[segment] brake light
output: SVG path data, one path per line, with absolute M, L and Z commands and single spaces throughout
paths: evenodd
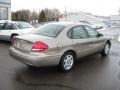
M 34 43 L 32 47 L 32 51 L 43 51 L 47 49 L 48 49 L 48 45 L 47 45 L 44 43 L 40 41 L 38 41 Z

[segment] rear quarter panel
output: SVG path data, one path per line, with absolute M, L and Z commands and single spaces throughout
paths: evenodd
M 57 38 L 57 41 L 58 53 L 62 55 L 67 51 L 72 50 L 74 51 L 72 39 L 71 39 L 67 37 L 67 32 L 74 26 L 67 26 L 60 34 Z

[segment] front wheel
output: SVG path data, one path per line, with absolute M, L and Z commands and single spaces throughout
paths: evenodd
M 61 70 L 64 72 L 70 71 L 73 67 L 75 62 L 75 57 L 74 53 L 70 52 L 68 52 L 63 55 L 59 64 Z
M 102 56 L 107 56 L 109 54 L 110 48 L 110 44 L 108 43 L 106 43 L 104 48 L 102 52 L 101 53 Z

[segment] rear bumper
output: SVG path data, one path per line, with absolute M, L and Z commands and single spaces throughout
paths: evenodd
M 42 54 L 40 53 L 35 54 L 29 53 L 24 53 L 20 51 L 15 49 L 16 48 L 10 47 L 9 50 L 10 55 L 18 61 L 28 65 L 37 67 L 46 66 L 58 65 L 61 57 L 61 55 L 47 55 L 43 53 Z

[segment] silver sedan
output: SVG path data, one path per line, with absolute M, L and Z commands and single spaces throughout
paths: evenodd
M 40 67 L 41 66 L 58 65 L 62 71 L 70 71 L 73 67 L 77 59 L 81 57 L 100 52 L 102 56 L 107 56 L 109 52 L 111 45 L 111 39 L 108 37 L 106 37 L 99 33 L 91 27 L 87 25 L 81 23 L 63 22 L 57 22 L 55 23 L 50 23 L 42 26 L 33 31 L 31 34 L 21 36 L 17 36 L 17 37 L 13 39 L 13 43 L 12 47 L 10 47 L 9 51 L 11 56 L 15 58 L 17 60 L 21 62 L 30 66 Z

